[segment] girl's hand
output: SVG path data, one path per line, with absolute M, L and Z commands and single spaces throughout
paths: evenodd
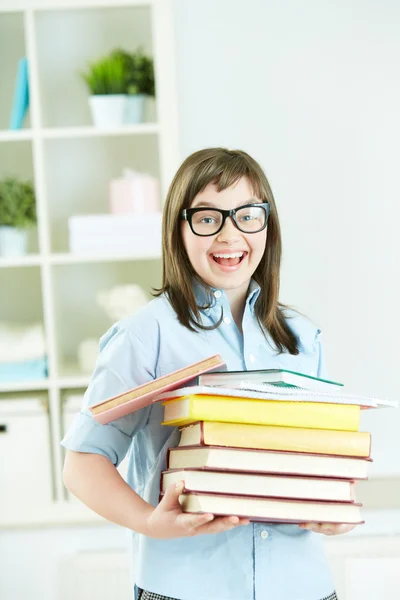
M 357 525 L 349 524 L 325 523 L 304 523 L 299 525 L 300 528 L 309 530 L 317 533 L 321 533 L 325 535 L 336 535 L 346 533 L 352 530 Z
M 235 516 L 221 517 L 215 517 L 211 514 L 202 514 L 184 513 L 179 502 L 179 496 L 182 492 L 185 484 L 181 482 L 169 486 L 157 507 L 153 509 L 147 519 L 146 528 L 146 535 L 159 539 L 165 539 L 196 536 L 202 534 L 214 534 L 230 530 L 237 526 L 249 524 L 249 520 Z

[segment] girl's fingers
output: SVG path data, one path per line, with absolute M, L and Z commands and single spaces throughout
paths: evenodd
M 236 516 L 230 516 L 228 517 L 215 517 L 213 521 L 205 524 L 200 528 L 198 529 L 198 533 L 202 533 L 213 534 L 219 533 L 230 530 L 240 525 L 245 525 L 249 523 L 248 519 L 240 519 Z
M 160 503 L 164 510 L 168 511 L 176 509 L 180 507 L 179 496 L 182 492 L 184 488 L 184 481 L 177 482 L 179 483 L 169 485 L 166 490 L 164 495 Z
M 199 514 L 183 513 L 179 517 L 181 523 L 186 529 L 191 530 L 196 530 L 202 527 L 206 524 L 212 522 L 214 519 L 214 515 L 210 513 L 204 514 Z
M 344 524 L 330 523 L 304 523 L 299 525 L 300 528 L 327 535 L 336 535 L 340 534 L 345 533 L 353 529 L 355 525 Z

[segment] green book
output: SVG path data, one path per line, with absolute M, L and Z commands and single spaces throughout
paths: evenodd
M 335 388 L 344 386 L 338 382 L 324 379 L 298 372 L 282 369 L 265 369 L 263 370 L 237 371 L 215 371 L 198 376 L 189 382 L 191 385 L 222 386 L 226 388 L 234 388 L 239 385 L 243 388 L 246 383 L 250 385 L 272 385 L 282 387 L 299 388 L 318 391 L 331 391 Z

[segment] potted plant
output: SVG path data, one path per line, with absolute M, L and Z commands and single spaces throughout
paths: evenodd
M 29 182 L 20 181 L 14 177 L 7 177 L 0 181 L 0 256 L 20 256 L 26 254 L 28 243 L 28 232 L 29 228 L 36 224 L 36 208 L 35 195 L 33 185 Z
M 125 117 L 125 123 L 136 123 L 143 122 L 144 118 L 144 109 L 146 98 L 155 97 L 155 90 L 154 67 L 153 59 L 145 54 L 140 47 L 136 52 L 130 53 L 123 50 L 118 50 L 114 51 L 114 56 L 119 56 L 124 60 L 126 73 L 126 85 L 127 99 Z
M 120 53 L 114 52 L 107 56 L 102 58 L 93 63 L 89 63 L 87 71 L 81 74 L 91 93 L 89 100 L 92 116 L 95 125 L 100 128 L 110 128 L 124 124 L 126 104 L 127 82 L 126 61 Z

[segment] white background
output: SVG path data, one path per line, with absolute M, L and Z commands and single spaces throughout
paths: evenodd
M 260 162 L 272 186 L 281 221 L 284 249 L 281 283 L 281 300 L 298 308 L 323 329 L 330 377 L 343 382 L 352 390 L 396 400 L 400 397 L 399 362 L 400 249 L 399 166 L 400 108 L 400 5 L 394 0 L 335 0 L 281 0 L 277 2 L 270 0 L 174 0 L 180 131 L 182 157 L 202 147 L 218 145 L 246 150 Z M 372 431 L 374 463 L 370 475 L 400 475 L 400 411 L 382 410 L 363 415 L 362 429 Z

